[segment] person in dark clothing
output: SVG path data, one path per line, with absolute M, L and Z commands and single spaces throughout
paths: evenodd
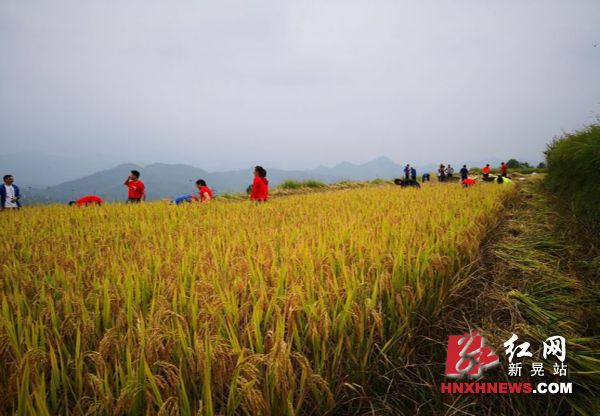
M 411 167 L 410 172 L 411 181 L 416 182 L 417 180 L 417 172 L 415 168 L 413 167 Z
M 445 166 L 442 164 L 440 164 L 438 171 L 438 180 L 441 182 L 445 181 L 446 177 Z
M 461 179 L 461 181 L 465 181 L 463 180 L 467 179 L 469 172 L 468 167 L 467 169 L 466 165 L 463 165 L 463 166 L 460 171 Z
M 419 183 L 415 180 L 403 180 L 398 178 L 394 180 L 394 184 L 404 188 L 405 187 L 412 187 L 419 188 L 421 187 Z
M 404 172 L 405 180 L 410 180 L 410 165 L 408 164 L 407 163 L 404 169 Z
M 426 172 L 427 173 L 423 173 L 422 178 L 422 182 L 429 182 L 430 180 L 430 173 Z

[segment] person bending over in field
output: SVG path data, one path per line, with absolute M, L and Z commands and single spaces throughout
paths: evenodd
M 198 199 L 196 196 L 189 194 L 183 194 L 174 198 L 171 202 L 171 204 L 180 205 L 184 203 L 190 203 L 194 201 L 198 201 Z
M 394 183 L 399 186 L 404 188 L 405 187 L 414 187 L 419 189 L 421 187 L 419 183 L 415 180 L 403 180 L 399 178 L 398 178 L 394 180 Z
M 140 172 L 136 170 L 132 170 L 127 178 L 124 183 L 124 186 L 128 187 L 128 203 L 139 203 L 143 200 L 145 200 L 145 186 L 143 182 L 139 179 L 140 175 Z
M 465 188 L 467 188 L 475 185 L 476 183 L 474 179 L 470 178 L 467 177 L 461 181 L 462 186 Z
M 69 206 L 73 206 L 73 205 L 81 207 L 81 206 L 96 205 L 102 205 L 104 202 L 101 198 L 95 195 L 87 195 L 75 201 L 72 201 L 68 202 Z
M 260 166 L 256 166 L 254 170 L 254 179 L 252 187 L 250 194 L 250 201 L 266 202 L 268 198 L 268 181 L 266 177 L 267 173 L 265 169 Z
M 21 207 L 20 200 L 21 196 L 19 187 L 14 184 L 14 177 L 11 175 L 6 175 L 3 177 L 4 183 L 0 188 L 0 211 L 4 210 L 8 210 L 17 209 Z
M 211 189 L 207 186 L 206 182 L 202 179 L 198 179 L 196 182 L 196 185 L 198 189 L 200 198 L 199 201 L 202 202 L 208 201 L 213 199 L 213 194 Z
M 513 183 L 512 180 L 507 177 L 505 177 L 501 175 L 498 175 L 496 179 L 496 183 L 502 185 L 510 185 Z

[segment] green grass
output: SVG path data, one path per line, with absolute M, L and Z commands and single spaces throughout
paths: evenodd
M 576 132 L 565 134 L 561 137 L 555 139 L 548 147 L 546 151 L 548 170 L 546 185 L 549 189 L 566 197 L 572 202 L 575 212 L 583 219 L 587 219 L 587 224 L 599 229 L 600 219 L 600 124 L 596 123 Z
M 597 265 L 598 249 L 594 249 L 574 223 L 575 219 L 565 211 L 557 197 L 545 194 L 539 181 L 531 181 L 522 186 L 520 199 L 506 212 L 501 227 L 493 233 L 484 250 L 484 263 L 468 284 L 468 288 L 455 299 L 456 304 L 463 302 L 463 307 L 455 312 L 455 318 L 461 331 L 469 328 L 459 322 L 466 322 L 483 332 L 491 345 L 500 346 L 499 351 L 503 355 L 502 343 L 514 333 L 523 341 L 530 341 L 534 358 L 525 360 L 527 368 L 541 355 L 540 345 L 550 336 L 561 335 L 567 338 L 568 380 L 549 375 L 545 380 L 524 378 L 517 381 L 569 381 L 574 383 L 573 395 L 521 396 L 517 395 L 488 397 L 479 401 L 462 396 L 458 404 L 474 414 L 492 413 L 505 415 L 514 414 L 540 414 L 559 415 L 575 413 L 586 415 L 600 415 L 600 294 L 598 278 L 600 270 Z M 506 377 L 507 367 L 504 363 L 499 373 Z M 551 368 L 546 366 L 546 374 L 551 373 Z M 464 299 L 471 299 L 465 306 Z
M 323 188 L 327 186 L 323 182 L 316 180 L 306 180 L 302 181 L 296 180 L 285 180 L 277 187 L 284 190 L 297 190 L 303 188 L 308 188 L 312 189 Z
M 370 180 L 369 183 L 375 185 L 393 184 L 393 181 L 379 178 L 375 178 L 377 179 Z

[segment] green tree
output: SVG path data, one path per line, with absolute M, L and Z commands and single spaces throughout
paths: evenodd
M 520 162 L 516 159 L 512 158 L 508 160 L 508 162 L 506 164 L 509 169 L 529 168 L 532 167 L 526 162 Z

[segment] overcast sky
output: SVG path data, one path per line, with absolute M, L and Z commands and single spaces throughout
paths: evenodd
M 304 168 L 344 161 L 365 162 L 383 154 L 399 162 L 421 163 L 519 157 L 541 160 L 545 144 L 555 135 L 592 123 L 600 113 L 600 0 L 445 0 L 281 1 L 85 0 L 61 1 L 0 0 L 0 154 L 32 149 L 74 156 L 95 154 L 108 155 L 117 161 L 189 163 L 214 170 L 244 167 L 258 163 L 281 168 Z

